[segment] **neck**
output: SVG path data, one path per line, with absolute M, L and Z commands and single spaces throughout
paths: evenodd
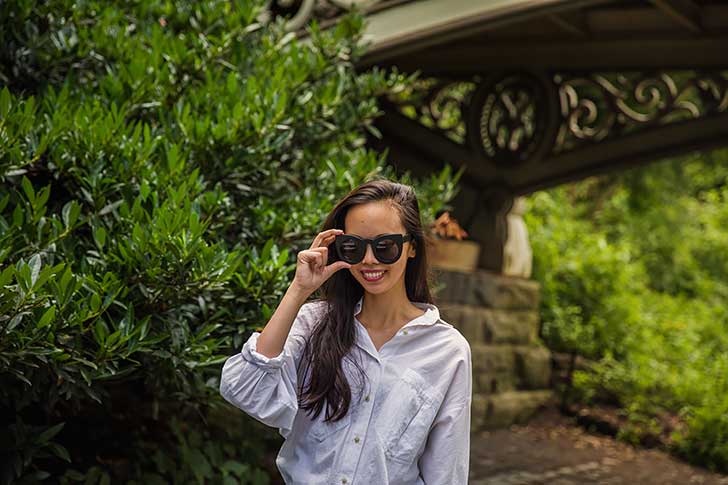
M 393 287 L 390 291 L 380 294 L 365 293 L 363 298 L 361 311 L 357 316 L 360 322 L 368 328 L 374 330 L 384 330 L 396 327 L 398 328 L 417 317 L 423 314 L 423 310 L 412 304 L 408 299 L 404 285 Z

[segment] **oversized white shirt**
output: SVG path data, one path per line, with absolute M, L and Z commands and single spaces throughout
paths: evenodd
M 343 359 L 343 368 L 352 389 L 352 399 L 348 414 L 338 422 L 324 422 L 325 408 L 315 420 L 298 407 L 296 366 L 302 355 L 304 339 L 322 315 L 326 305 L 323 300 L 304 303 L 297 315 L 282 351 L 277 357 L 269 358 L 255 351 L 259 332 L 254 332 L 244 344 L 241 352 L 228 358 L 222 369 L 220 392 L 227 401 L 266 425 L 277 428 L 285 440 L 275 461 L 286 484 L 366 485 L 395 484 L 460 485 L 468 482 L 472 388 L 471 346 L 458 330 L 440 318 L 439 309 L 433 304 L 412 302 L 426 313 L 407 323 L 377 351 L 365 327 L 355 318 L 356 343 L 350 351 L 367 374 L 369 386 L 362 392 L 358 371 L 348 359 Z M 360 312 L 362 303 L 361 298 L 354 309 L 355 316 Z

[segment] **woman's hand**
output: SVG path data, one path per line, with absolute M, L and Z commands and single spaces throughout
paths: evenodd
M 321 286 L 332 274 L 341 269 L 350 268 L 352 265 L 343 261 L 337 261 L 327 266 L 328 256 L 328 245 L 334 241 L 336 235 L 343 234 L 344 231 L 340 229 L 329 229 L 318 234 L 315 238 L 309 249 L 301 251 L 297 254 L 297 262 L 296 271 L 292 285 L 307 295 L 309 295 Z

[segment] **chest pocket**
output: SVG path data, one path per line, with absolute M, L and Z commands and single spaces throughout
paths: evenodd
M 315 420 L 311 421 L 311 425 L 309 431 L 310 435 L 316 442 L 321 442 L 338 432 L 337 431 L 342 430 L 349 426 L 351 419 L 351 412 L 347 413 L 341 420 L 333 422 L 324 422 L 323 420 L 325 411 L 322 412 Z
M 421 375 L 410 369 L 406 369 L 393 385 L 387 398 L 380 411 L 383 418 L 379 433 L 382 439 L 385 456 L 389 459 L 404 464 L 409 464 L 414 461 L 420 449 L 424 447 L 429 431 L 437 411 L 437 403 L 427 388 L 428 384 Z

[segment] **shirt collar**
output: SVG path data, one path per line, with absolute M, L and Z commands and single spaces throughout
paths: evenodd
M 401 328 L 422 325 L 432 325 L 438 323 L 440 320 L 440 312 L 436 305 L 424 302 L 411 302 L 420 309 L 425 310 L 424 314 L 410 321 Z M 363 302 L 363 295 L 358 301 L 355 306 L 353 314 L 355 316 L 360 312 Z

